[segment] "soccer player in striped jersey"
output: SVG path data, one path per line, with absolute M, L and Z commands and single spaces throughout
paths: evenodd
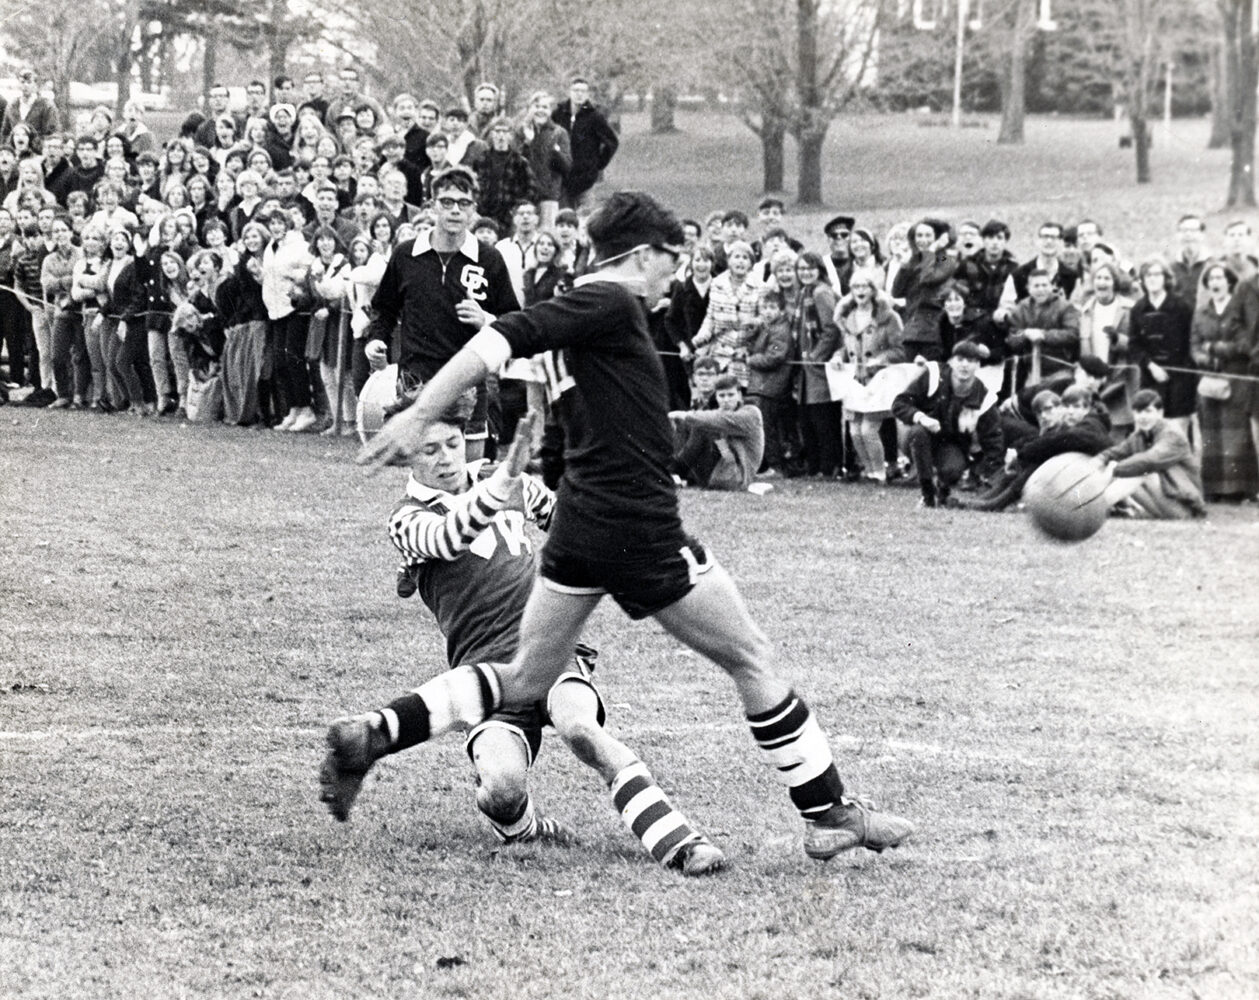
M 804 848 L 807 855 L 822 861 L 857 846 L 877 851 L 897 846 L 914 833 L 912 823 L 845 795 L 828 740 L 809 707 L 773 665 L 773 646 L 753 621 L 732 579 L 682 527 L 670 464 L 673 446 L 664 373 L 647 328 L 646 309 L 659 300 L 676 266 L 684 236 L 677 218 L 644 193 L 619 191 L 592 216 L 587 226 L 597 261 L 569 293 L 499 318 L 484 328 L 430 380 L 413 405 L 393 418 L 360 455 L 360 462 L 377 466 L 412 457 L 432 422 L 466 389 L 514 357 L 561 350 L 575 386 L 556 404 L 567 447 L 554 522 L 542 554 L 539 576 L 524 613 L 517 653 L 509 665 L 482 672 L 463 667 L 423 686 L 416 695 L 424 704 L 422 739 L 439 735 L 459 719 L 473 724 L 501 706 L 527 705 L 543 695 L 564 669 L 582 627 L 603 596 L 610 595 L 633 618 L 654 617 L 670 634 L 715 662 L 733 680 L 758 749 L 805 822 Z
M 404 596 L 417 593 L 433 613 L 446 639 L 449 664 L 475 678 L 485 678 L 514 655 L 521 619 L 535 576 L 533 549 L 524 528 L 526 519 L 548 528 L 554 507 L 554 496 L 541 482 L 521 472 L 528 458 L 535 416 L 526 417 L 504 462 L 485 478 L 479 478 L 484 462 L 465 463 L 464 423 L 459 414 L 448 414 L 429 426 L 415 456 L 406 494 L 389 519 L 389 536 L 406 561 Z M 591 679 L 595 651 L 575 641 L 566 666 L 538 704 L 503 708 L 476 722 L 465 742 L 477 774 L 477 803 L 501 842 L 541 840 L 570 843 L 577 838 L 567 826 L 538 812 L 528 791 L 527 774 L 540 747 L 542 727 L 550 721 L 581 761 L 600 772 L 625 823 L 661 865 L 695 876 L 719 870 L 725 860 L 722 853 L 673 806 L 636 755 L 604 729 L 604 708 Z M 329 752 L 320 771 L 321 797 L 337 820 L 346 820 L 367 773 L 378 759 L 421 743 L 432 727 L 453 728 L 453 720 L 436 719 L 417 692 L 408 692 L 378 711 L 336 720 L 328 732 Z

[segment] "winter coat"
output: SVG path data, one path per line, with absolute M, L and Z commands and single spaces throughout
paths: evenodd
M 842 334 L 842 349 L 844 362 L 853 366 L 856 380 L 864 385 L 873 374 L 889 365 L 907 361 L 902 342 L 903 324 L 888 300 L 881 297 L 875 297 L 871 322 L 863 328 L 858 328 L 858 310 L 856 300 L 847 296 L 836 307 L 834 319 Z
M 489 149 L 476 162 L 475 171 L 480 187 L 478 209 L 481 215 L 496 220 L 506 231 L 510 231 L 514 206 L 520 201 L 536 201 L 536 188 L 534 174 L 529 162 L 523 155 L 511 149 L 500 151 Z
M 1182 503 L 1199 516 L 1205 515 L 1206 509 L 1203 497 L 1200 462 L 1183 432 L 1168 420 L 1163 419 L 1147 432 L 1135 431 L 1122 442 L 1101 453 L 1106 462 L 1115 461 L 1114 475 L 1118 478 L 1128 478 L 1157 473 L 1161 489 L 1165 495 Z
M 943 308 L 942 288 L 955 274 L 958 267 L 957 258 L 944 249 L 925 252 L 915 251 L 908 262 L 896 272 L 891 297 L 906 300 L 903 312 L 905 323 L 903 338 L 905 345 L 917 343 L 933 344 L 938 340 L 938 317 Z
M 1163 398 L 1165 416 L 1178 417 L 1192 415 L 1196 410 L 1198 376 L 1196 372 L 1168 372 L 1167 382 L 1157 383 L 1149 373 L 1149 363 L 1187 369 L 1195 367 L 1190 349 L 1193 308 L 1177 295 L 1168 293 L 1158 308 L 1154 307 L 1145 295 L 1130 309 L 1129 359 L 1140 371 L 1141 387 L 1157 390 Z
M 533 124 L 534 136 L 531 141 L 526 138 L 523 128 L 517 128 L 514 138 L 516 148 L 528 161 L 533 174 L 539 201 L 559 201 L 564 179 L 571 169 L 573 161 L 570 138 L 568 132 L 552 120 L 541 125 Z
M 619 138 L 601 111 L 589 102 L 574 109 L 567 98 L 554 109 L 551 119 L 569 133 L 572 164 L 563 184 L 563 190 L 570 196 L 579 196 L 594 186 L 603 171 L 611 161 L 619 146 Z
M 1259 318 L 1256 314 L 1259 300 L 1252 296 L 1241 295 L 1235 292 L 1230 297 L 1223 311 L 1218 313 L 1209 299 L 1194 311 L 1191 328 L 1191 354 L 1196 365 L 1205 372 L 1246 375 L 1250 358 L 1259 340 L 1256 336 Z M 1254 384 L 1232 379 L 1228 403 L 1244 411 L 1250 410 Z
M 792 348 L 792 333 L 789 316 L 784 314 L 772 323 L 761 322 L 755 327 L 747 346 L 748 394 L 770 399 L 780 399 L 787 395 L 791 386 L 793 367 L 790 363 Z
M 982 454 L 981 473 L 989 476 L 1001 467 L 1004 457 L 1004 439 L 996 397 L 978 378 L 973 379 L 969 387 L 959 395 L 953 384 L 952 374 L 948 364 L 928 363 L 924 372 L 903 392 L 892 403 L 892 414 L 902 423 L 913 426 L 915 415 L 920 412 L 940 422 L 939 438 L 944 441 L 951 441 L 969 452 L 972 441 L 976 441 Z
M 830 286 L 822 282 L 803 289 L 794 311 L 792 323 L 796 350 L 803 364 L 797 383 L 798 400 L 806 405 L 832 402 L 825 366 L 840 348 L 840 331 L 835 322 L 836 298 Z

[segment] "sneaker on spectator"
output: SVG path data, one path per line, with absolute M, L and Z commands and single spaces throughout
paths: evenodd
M 319 422 L 318 416 L 312 411 L 308 409 L 300 413 L 286 430 L 291 433 L 303 433 L 311 430 L 317 426 Z
M 73 408 L 74 404 L 72 399 L 67 397 L 55 397 L 53 401 L 48 404 L 48 408 L 57 410 Z

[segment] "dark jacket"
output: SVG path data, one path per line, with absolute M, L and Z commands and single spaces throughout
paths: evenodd
M 1064 298 L 1070 299 L 1079 279 L 1078 273 L 1059 263 L 1051 278 L 1051 284 L 1061 292 Z M 1028 279 L 1032 271 L 1037 269 L 1037 259 L 1034 258 L 1015 268 L 1011 275 L 1017 300 L 1021 301 L 1028 296 Z
M 1077 423 L 1066 427 L 1055 427 L 1030 439 L 1017 449 L 1020 464 L 1026 468 L 1034 468 L 1054 456 L 1070 452 L 1078 452 L 1088 455 L 1098 455 L 1111 444 L 1109 429 L 1098 415 L 1090 413 Z
M 948 364 L 928 365 L 926 370 L 903 392 L 892 403 L 892 414 L 903 424 L 913 425 L 915 415 L 920 412 L 940 422 L 939 440 L 954 442 L 969 451 L 972 436 L 977 440 L 983 456 L 980 472 L 988 475 L 1000 468 L 1003 462 L 1004 439 L 995 397 L 977 377 L 961 396 L 956 393 Z
M 695 285 L 692 277 L 688 275 L 684 281 L 674 280 L 669 294 L 670 304 L 666 319 L 671 339 L 676 344 L 684 343 L 693 350 L 692 339 L 700 328 L 707 314 L 709 297 L 707 288 L 702 295 Z
M 594 186 L 602 172 L 611 161 L 619 145 L 619 138 L 601 111 L 589 102 L 573 110 L 570 101 L 566 99 L 557 106 L 551 118 L 569 133 L 572 161 L 572 165 L 563 183 L 563 190 L 570 195 L 580 195 Z
M 0 142 L 6 141 L 18 123 L 23 121 L 32 129 L 32 148 L 37 152 L 41 151 L 43 138 L 59 129 L 59 119 L 56 109 L 46 98 L 36 97 L 24 119 L 18 118 L 20 98 L 15 97 L 9 102 L 0 122 Z
M 572 152 L 568 131 L 551 121 L 540 126 L 534 123 L 534 136 L 532 141 L 527 140 L 522 128 L 517 128 L 514 137 L 517 149 L 528 160 L 533 174 L 539 201 L 559 201 L 562 185 L 572 166 Z
M 521 154 L 510 148 L 501 152 L 491 148 L 485 152 L 475 164 L 475 171 L 480 188 L 478 207 L 480 214 L 494 219 L 503 227 L 505 232 L 511 232 L 513 206 L 522 201 L 534 201 L 536 197 L 534 176 L 528 160 Z
M 1195 368 L 1190 349 L 1193 311 L 1191 304 L 1169 292 L 1157 310 L 1144 295 L 1131 307 L 1129 330 L 1129 361 L 1140 369 L 1141 388 L 1155 389 L 1162 395 L 1166 417 L 1182 417 L 1195 413 L 1198 375 L 1193 372 L 1183 373 L 1169 372 L 1167 382 L 1157 383 L 1149 373 L 1149 363 L 1188 369 Z
M 943 287 L 956 273 L 959 261 L 947 251 L 942 249 L 928 252 L 915 251 L 909 262 L 899 269 L 894 279 L 892 297 L 905 300 L 904 312 L 905 324 L 903 339 L 907 352 L 913 353 L 912 344 L 932 345 L 938 341 L 938 318 L 943 308 L 941 293 Z
M 1200 460 L 1182 431 L 1168 420 L 1160 420 L 1149 432 L 1135 431 L 1122 442 L 1104 451 L 1102 455 L 1106 461 L 1115 461 L 1114 475 L 1118 478 L 1132 478 L 1156 472 L 1164 495 L 1182 503 L 1195 516 L 1206 516 L 1206 507 L 1203 499 Z

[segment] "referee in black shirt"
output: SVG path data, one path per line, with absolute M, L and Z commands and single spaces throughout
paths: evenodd
M 400 323 L 399 380 L 398 395 L 405 404 L 414 399 L 421 387 L 483 327 L 502 315 L 520 309 L 505 262 L 496 250 L 479 244 L 468 228 L 476 216 L 478 184 L 474 174 L 465 167 L 452 167 L 434 178 L 433 187 L 438 220 L 434 229 L 395 247 L 372 302 L 374 317 L 368 331 L 365 353 L 374 370 L 388 364 L 388 345 L 396 325 Z M 484 382 L 477 387 L 466 429 L 468 461 L 481 458 L 487 435 L 487 388 Z

